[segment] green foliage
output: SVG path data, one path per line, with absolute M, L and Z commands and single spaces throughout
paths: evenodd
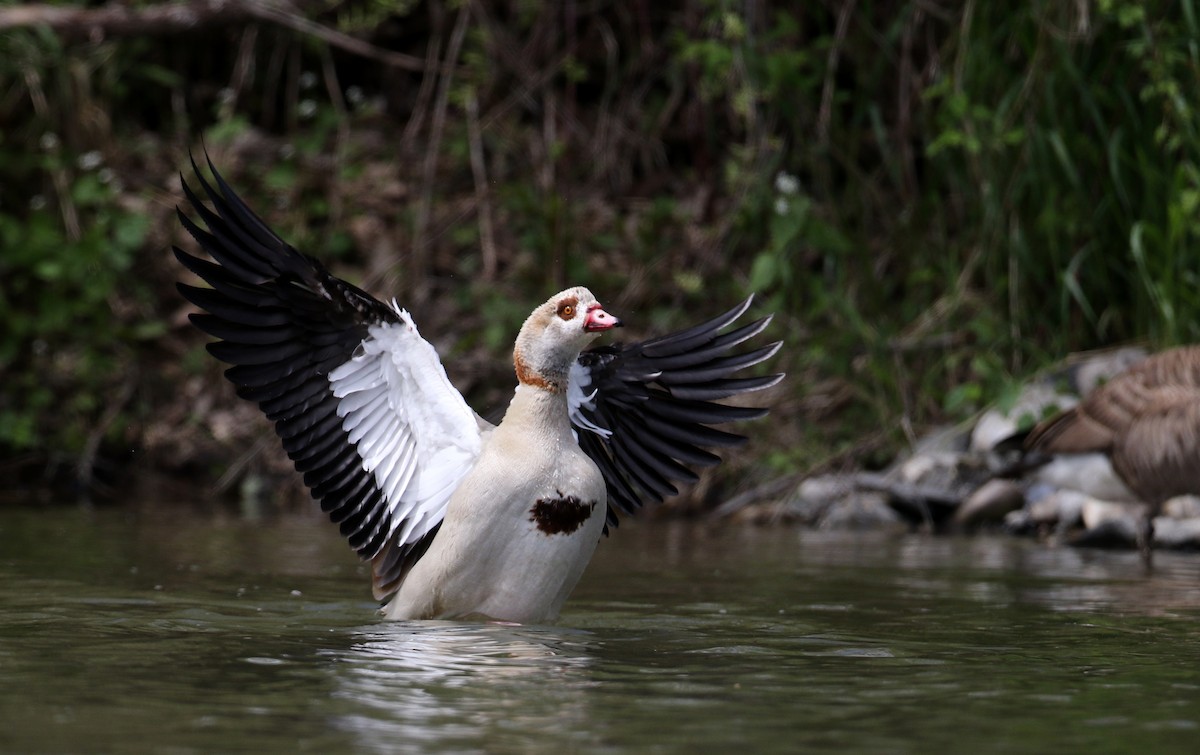
M 79 50 L 69 49 L 47 31 L 15 31 L 0 38 L 0 87 L 9 93 L 8 106 L 28 100 L 33 112 L 0 111 L 0 173 L 0 266 L 0 350 L 0 448 L 17 451 L 36 450 L 69 457 L 80 452 L 90 435 L 108 429 L 97 425 L 138 346 L 161 336 L 166 328 L 156 317 L 127 322 L 114 310 L 136 308 L 149 297 L 146 287 L 133 271 L 150 227 L 150 217 L 137 209 L 117 172 L 109 165 L 96 137 L 109 127 L 108 107 L 130 93 L 130 87 L 145 78 L 167 83 L 172 79 L 152 64 L 131 75 L 130 59 L 113 56 L 111 48 L 96 46 Z
M 116 327 L 110 301 L 119 289 L 134 295 L 142 286 L 130 280 L 130 271 L 148 228 L 147 216 L 122 211 L 112 204 L 113 189 L 93 172 L 77 178 L 68 197 L 79 217 L 82 233 L 77 239 L 64 238 L 60 219 L 46 207 L 43 197 L 34 196 L 34 208 L 26 215 L 0 214 L 0 317 L 7 325 L 0 334 L 0 364 L 6 389 L 0 401 L 0 445 L 16 449 L 49 447 L 65 451 L 78 451 L 101 407 L 98 399 L 113 382 L 113 373 L 129 355 L 129 344 L 159 336 L 163 332 L 159 322 L 139 323 L 130 328 Z
M 800 361 L 847 380 L 884 427 L 894 427 L 898 410 L 917 423 L 972 412 L 1010 393 L 1022 371 L 1071 351 L 1132 338 L 1164 345 L 1198 339 L 1200 294 L 1194 261 L 1200 226 L 1200 144 L 1195 97 L 1200 81 L 1195 5 L 1106 0 L 1088 4 L 966 4 L 941 21 L 876 2 L 851 6 L 843 34 L 832 17 L 780 12 L 767 25 L 729 21 L 729 6 L 710 2 L 697 33 L 677 31 L 672 43 L 698 80 L 698 96 L 724 108 L 736 140 L 726 152 L 726 187 L 740 202 L 730 249 L 755 249 L 748 283 L 813 331 L 812 341 L 793 344 Z M 940 42 L 920 52 L 909 41 L 923 36 Z M 762 137 L 754 129 L 765 122 L 774 128 Z M 927 72 L 926 84 L 916 92 L 915 78 Z
M 164 244 L 133 175 L 162 191 L 197 134 L 227 157 L 238 186 L 292 244 L 337 263 L 351 277 L 365 264 L 380 272 L 373 244 L 402 251 L 390 274 L 407 290 L 453 305 L 480 329 L 450 350 L 487 349 L 499 363 L 529 306 L 558 286 L 581 281 L 622 302 L 648 330 L 675 327 L 753 290 L 788 343 L 777 366 L 792 373 L 793 407 L 773 425 L 781 439 L 773 465 L 811 465 L 815 456 L 848 453 L 868 434 L 872 459 L 912 428 L 965 415 L 1012 394 L 1022 375 L 1070 351 L 1136 338 L 1163 346 L 1200 337 L 1200 290 L 1194 258 L 1200 238 L 1200 49 L 1195 2 L 1104 1 L 946 4 L 884 2 L 733 4 L 720 0 L 624 7 L 510 0 L 472 9 L 456 60 L 446 61 L 461 2 L 370 1 L 328 7 L 318 18 L 420 60 L 434 51 L 444 65 L 424 73 L 362 60 L 285 29 L 219 30 L 189 48 L 150 38 L 98 43 L 63 41 L 46 31 L 5 33 L 0 45 L 0 314 L 14 324 L 0 336 L 0 363 L 10 390 L 0 406 L 0 445 L 76 447 L 126 364 L 162 345 L 166 272 L 148 265 Z M 497 279 L 479 282 L 485 235 L 496 257 Z M 224 51 L 247 42 L 235 61 Z
M 1061 346 L 1075 348 L 1112 340 L 1146 338 L 1165 344 L 1194 340 L 1200 333 L 1200 307 L 1188 254 L 1200 240 L 1196 182 L 1200 148 L 1194 104 L 1188 101 L 1200 87 L 1194 20 L 1190 1 L 1171 7 L 1113 0 L 1098 3 L 1096 18 L 1065 17 L 1033 4 L 1019 13 L 981 5 L 957 51 L 961 65 L 927 91 L 936 132 L 926 151 L 935 167 L 971 199 L 960 218 L 963 240 L 982 248 L 981 276 L 994 283 L 1018 334 L 1054 340 L 1069 335 Z M 1036 302 L 1056 303 L 1049 318 Z M 1088 329 L 1077 328 L 1080 314 Z

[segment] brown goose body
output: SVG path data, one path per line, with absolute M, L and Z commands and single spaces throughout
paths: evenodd
M 1038 424 L 1025 440 L 1025 448 L 1052 454 L 1101 452 L 1110 455 L 1114 469 L 1135 495 L 1155 508 L 1171 496 L 1200 493 L 1200 346 L 1188 346 L 1161 352 L 1137 364 L 1088 394 L 1078 405 Z

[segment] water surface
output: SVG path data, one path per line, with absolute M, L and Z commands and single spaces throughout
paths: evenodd
M 798 530 L 673 523 L 625 525 L 606 541 L 556 627 L 444 622 L 384 622 L 376 616 L 365 570 L 318 515 L 259 519 L 197 513 L 183 506 L 145 505 L 109 509 L 0 507 L 0 752 L 203 751 L 434 752 L 810 751 L 867 752 L 1194 751 L 1200 727 L 1200 555 L 1158 554 L 1155 574 L 1144 575 L 1136 553 L 1071 550 L 1001 537 L 955 538 L 831 535 Z

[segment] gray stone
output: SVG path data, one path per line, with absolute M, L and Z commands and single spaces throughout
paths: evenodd
M 1004 527 L 1009 533 L 1017 535 L 1028 534 L 1037 530 L 1039 525 L 1032 519 L 1027 509 L 1021 509 L 1008 512 L 1005 516 L 1003 521 Z
M 948 454 L 952 456 L 957 456 L 969 451 L 970 433 L 963 425 L 937 428 L 918 439 L 913 446 L 913 455 L 930 454 Z
M 1085 529 L 1093 529 L 1110 522 L 1128 522 L 1132 524 L 1135 533 L 1137 523 L 1141 518 L 1145 509 L 1143 504 L 1128 503 L 1102 500 L 1093 498 L 1084 502 L 1081 513 Z
M 1015 402 L 1009 408 L 994 407 L 986 411 L 975 424 L 970 437 L 970 449 L 978 452 L 991 451 L 1000 442 L 1007 439 L 1016 433 L 1019 427 L 1031 427 L 1036 421 L 1054 412 L 1067 409 L 1078 403 L 1078 398 L 1058 391 L 1050 383 L 1034 383 L 1024 387 Z
M 1022 508 L 1024 501 L 1023 489 L 1013 481 L 1004 479 L 993 479 L 988 481 L 974 491 L 954 513 L 953 521 L 960 526 L 971 526 L 986 523 L 1002 522 L 1009 512 Z
M 807 478 L 801 482 L 792 497 L 814 502 L 830 502 L 843 498 L 855 489 L 853 480 L 841 475 L 820 475 Z
M 902 482 L 912 485 L 921 485 L 939 487 L 948 489 L 958 478 L 958 466 L 962 455 L 951 452 L 923 452 L 914 455 L 902 463 L 897 470 L 897 475 Z
M 1050 462 L 1040 467 L 1029 476 L 1031 480 L 1058 488 L 1076 490 L 1095 498 L 1107 501 L 1134 501 L 1135 497 L 1116 474 L 1108 457 L 1101 453 L 1059 455 Z
M 1162 504 L 1162 515 L 1178 519 L 1185 519 L 1200 518 L 1200 496 L 1190 495 L 1181 495 L 1169 499 Z
M 893 482 L 929 491 L 936 491 L 938 499 L 953 499 L 956 503 L 966 498 L 973 491 L 992 477 L 993 473 L 983 455 L 942 451 L 918 452 L 885 475 Z
M 829 508 L 852 493 L 854 489 L 853 481 L 842 475 L 820 475 L 807 478 L 801 482 L 793 493 L 786 501 L 781 512 L 787 519 L 812 525 L 818 522 Z
M 1200 518 L 1176 518 L 1164 516 L 1154 518 L 1153 541 L 1155 545 L 1166 548 L 1179 549 L 1195 549 L 1200 548 Z
M 818 529 L 829 531 L 907 531 L 907 526 L 898 514 L 888 505 L 886 496 L 882 493 L 870 492 L 855 492 L 829 507 L 819 521 Z
M 1029 502 L 1026 507 L 1026 511 L 1032 521 L 1041 524 L 1057 524 L 1060 529 L 1075 526 L 1080 521 L 1084 505 L 1087 501 L 1092 500 L 1089 496 L 1074 490 L 1054 490 L 1054 491 Z
M 1067 368 L 1074 388 L 1079 395 L 1085 395 L 1101 384 L 1147 358 L 1148 352 L 1144 349 L 1137 347 L 1125 347 L 1089 355 L 1079 363 Z

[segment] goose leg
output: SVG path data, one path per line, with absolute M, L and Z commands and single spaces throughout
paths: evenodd
M 1154 525 L 1153 527 L 1153 512 L 1147 511 L 1139 516 L 1136 540 L 1145 570 L 1148 574 L 1153 571 L 1153 553 L 1152 546 Z

